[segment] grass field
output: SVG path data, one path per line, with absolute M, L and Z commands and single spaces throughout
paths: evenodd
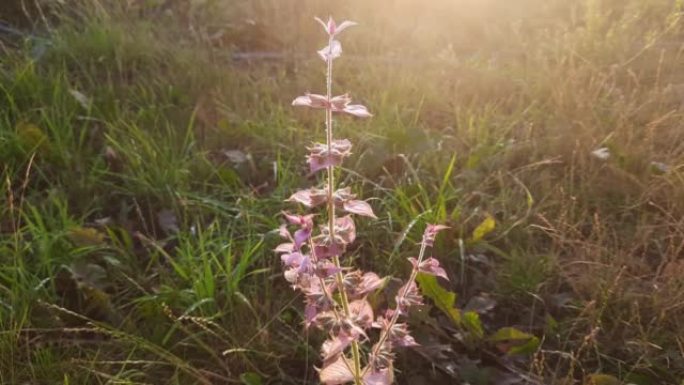
M 397 361 L 398 384 L 589 384 L 684 385 L 684 4 L 666 0 L 394 0 L 327 2 L 311 0 L 150 0 L 128 1 L 82 0 L 39 4 L 0 12 L 0 21 L 20 27 L 25 36 L 0 32 L 0 369 L 0 384 L 317 384 L 318 347 L 324 335 L 302 328 L 302 299 L 287 286 L 274 250 L 287 196 L 316 181 L 306 176 L 305 146 L 323 137 L 322 114 L 291 108 L 290 102 L 304 91 L 321 92 L 325 74 L 314 52 L 324 45 L 313 16 L 355 20 L 360 24 L 344 34 L 345 53 L 336 66 L 335 90 L 350 91 L 376 115 L 368 121 L 339 120 L 336 130 L 356 144 L 341 181 L 370 202 L 379 219 L 360 223 L 353 262 L 383 274 L 405 277 L 425 222 L 450 225 L 434 249 L 452 280 L 443 288 L 457 293 L 457 307 L 479 313 L 479 321 L 453 322 L 431 304 L 412 316 L 411 326 L 421 347 L 401 353 Z M 496 342 L 492 334 L 507 325 L 535 336 L 539 343 L 513 354 L 516 338 Z M 381 302 L 394 298 L 390 290 L 374 299 Z

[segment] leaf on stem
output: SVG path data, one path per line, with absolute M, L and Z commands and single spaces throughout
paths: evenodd
M 343 207 L 345 211 L 358 215 L 365 216 L 377 219 L 377 217 L 374 213 L 371 206 L 365 201 L 361 200 L 351 200 L 343 203 Z
M 307 93 L 307 94 L 298 97 L 293 100 L 292 105 L 295 106 L 304 106 L 313 108 L 322 109 L 327 108 L 328 104 L 327 97 L 322 95 L 316 94 Z
M 469 310 L 468 312 L 463 313 L 462 321 L 464 327 L 474 335 L 478 339 L 484 337 L 484 329 L 480 318 L 478 314 Z
M 454 324 L 459 324 L 461 320 L 461 313 L 455 306 L 457 297 L 456 293 L 449 291 L 440 286 L 435 276 L 425 273 L 418 273 L 416 280 L 420 286 L 422 294 L 431 299 L 440 310 L 447 315 Z
M 318 109 L 329 109 L 334 112 L 343 112 L 357 117 L 364 118 L 372 117 L 372 115 L 365 106 L 357 104 L 348 104 L 352 101 L 348 94 L 336 96 L 329 100 L 323 95 L 307 93 L 294 99 L 292 103 L 293 106 L 303 106 Z M 341 52 L 341 47 L 339 52 L 330 53 L 324 50 L 329 48 L 327 47 L 318 52 L 325 60 L 332 55 L 333 58 L 338 57 Z
M 287 201 L 300 203 L 307 207 L 312 208 L 320 205 L 326 202 L 327 198 L 327 193 L 325 189 L 309 188 L 311 189 L 302 190 L 295 192 Z
M 496 343 L 499 350 L 510 355 L 531 353 L 537 350 L 540 342 L 538 338 L 533 335 L 512 327 L 503 327 L 491 336 L 490 335 L 489 340 Z
M 361 118 L 368 118 L 373 116 L 367 109 L 365 106 L 361 105 L 346 105 L 342 111 L 351 115 Z

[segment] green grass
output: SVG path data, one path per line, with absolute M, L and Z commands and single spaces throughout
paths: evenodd
M 443 368 L 455 363 L 457 376 L 474 384 L 495 384 L 500 374 L 512 370 L 541 377 L 544 384 L 588 383 L 589 374 L 605 373 L 635 384 L 680 384 L 684 378 L 684 261 L 684 201 L 682 107 L 681 3 L 669 1 L 520 1 L 437 1 L 429 7 L 405 0 L 388 7 L 382 2 L 349 1 L 330 9 L 317 1 L 191 2 L 140 2 L 129 7 L 84 0 L 67 8 L 47 8 L 46 40 L 7 41 L 0 62 L 0 384 L 112 384 L 249 383 L 243 373 L 261 377 L 264 383 L 314 383 L 320 334 L 301 329 L 301 299 L 287 287 L 273 252 L 284 199 L 299 187 L 315 183 L 306 178 L 305 146 L 323 135 L 320 114 L 291 109 L 289 102 L 304 90 L 319 91 L 323 76 L 314 53 L 320 44 L 313 16 L 331 14 L 361 23 L 345 36 L 345 56 L 337 63 L 335 90 L 350 91 L 376 114 L 367 123 L 338 119 L 337 132 L 354 142 L 354 154 L 339 179 L 372 204 L 379 220 L 360 223 L 356 262 L 379 273 L 404 276 L 424 222 L 439 221 L 453 227 L 434 250 L 453 279 L 446 288 L 457 292 L 459 308 L 486 293 L 497 305 L 480 315 L 487 335 L 502 326 L 515 326 L 542 339 L 540 350 L 507 364 L 494 344 L 462 335 L 433 308 L 416 315 L 411 326 L 421 344 L 449 346 L 439 356 L 409 351 L 398 358 L 398 383 L 456 382 Z M 282 60 L 233 61 L 232 51 L 283 51 Z M 495 230 L 473 242 L 471 232 L 488 216 L 497 221 Z M 590 155 L 598 147 L 609 147 L 612 156 L 604 162 Z M 246 156 L 238 163 L 225 153 L 234 149 Z M 393 298 L 391 291 L 373 300 Z M 663 173 L 652 162 L 668 165 Z

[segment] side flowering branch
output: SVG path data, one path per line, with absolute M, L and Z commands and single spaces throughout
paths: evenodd
M 400 317 L 408 314 L 408 310 L 411 306 L 423 304 L 423 299 L 418 290 L 415 280 L 419 272 L 440 276 L 448 280 L 445 270 L 439 266 L 439 262 L 435 258 L 424 259 L 427 247 L 433 247 L 435 238 L 438 232 L 448 227 L 440 225 L 428 225 L 423 235 L 418 258 L 408 258 L 413 267 L 409 278 L 406 284 L 400 288 L 395 299 L 396 307 L 386 311 L 384 317 L 378 317 L 377 321 L 373 326 L 380 329 L 380 337 L 368 357 L 368 364 L 363 372 L 380 373 L 392 369 L 391 360 L 393 356 L 392 351 L 394 347 L 408 347 L 418 345 L 408 332 L 408 327 L 406 323 L 397 323 Z

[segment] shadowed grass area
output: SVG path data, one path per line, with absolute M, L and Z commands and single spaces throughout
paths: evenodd
M 412 317 L 411 327 L 424 348 L 402 354 L 397 363 L 399 383 L 448 383 L 495 384 L 520 373 L 545 384 L 598 383 L 602 373 L 633 384 L 680 384 L 684 377 L 684 202 L 682 106 L 683 98 L 681 3 L 668 1 L 436 1 L 428 5 L 412 1 L 351 1 L 331 7 L 319 1 L 162 1 L 104 2 L 83 0 L 66 6 L 44 6 L 39 39 L 6 40 L 0 63 L 0 307 L 0 383 L 129 384 L 230 383 L 315 383 L 320 334 L 302 331 L 302 302 L 281 277 L 279 261 L 273 254 L 283 202 L 296 188 L 318 183 L 305 175 L 304 147 L 324 134 L 321 114 L 291 109 L 291 99 L 321 81 L 315 17 L 331 14 L 360 22 L 345 38 L 345 54 L 336 65 L 336 91 L 350 91 L 376 115 L 368 122 L 337 121 L 336 132 L 354 142 L 354 153 L 339 180 L 370 200 L 379 220 L 360 223 L 358 247 L 351 254 L 359 264 L 383 274 L 404 275 L 424 222 L 440 222 L 452 226 L 435 250 L 452 280 L 443 287 L 458 293 L 458 308 L 478 310 L 486 336 L 503 326 L 514 326 L 540 337 L 540 347 L 511 358 L 506 348 L 461 325 L 454 325 L 430 305 Z M 489 217 L 496 227 L 479 239 L 472 232 Z M 394 285 L 373 301 L 392 301 Z M 606 160 L 591 153 L 602 147 L 610 153 Z

